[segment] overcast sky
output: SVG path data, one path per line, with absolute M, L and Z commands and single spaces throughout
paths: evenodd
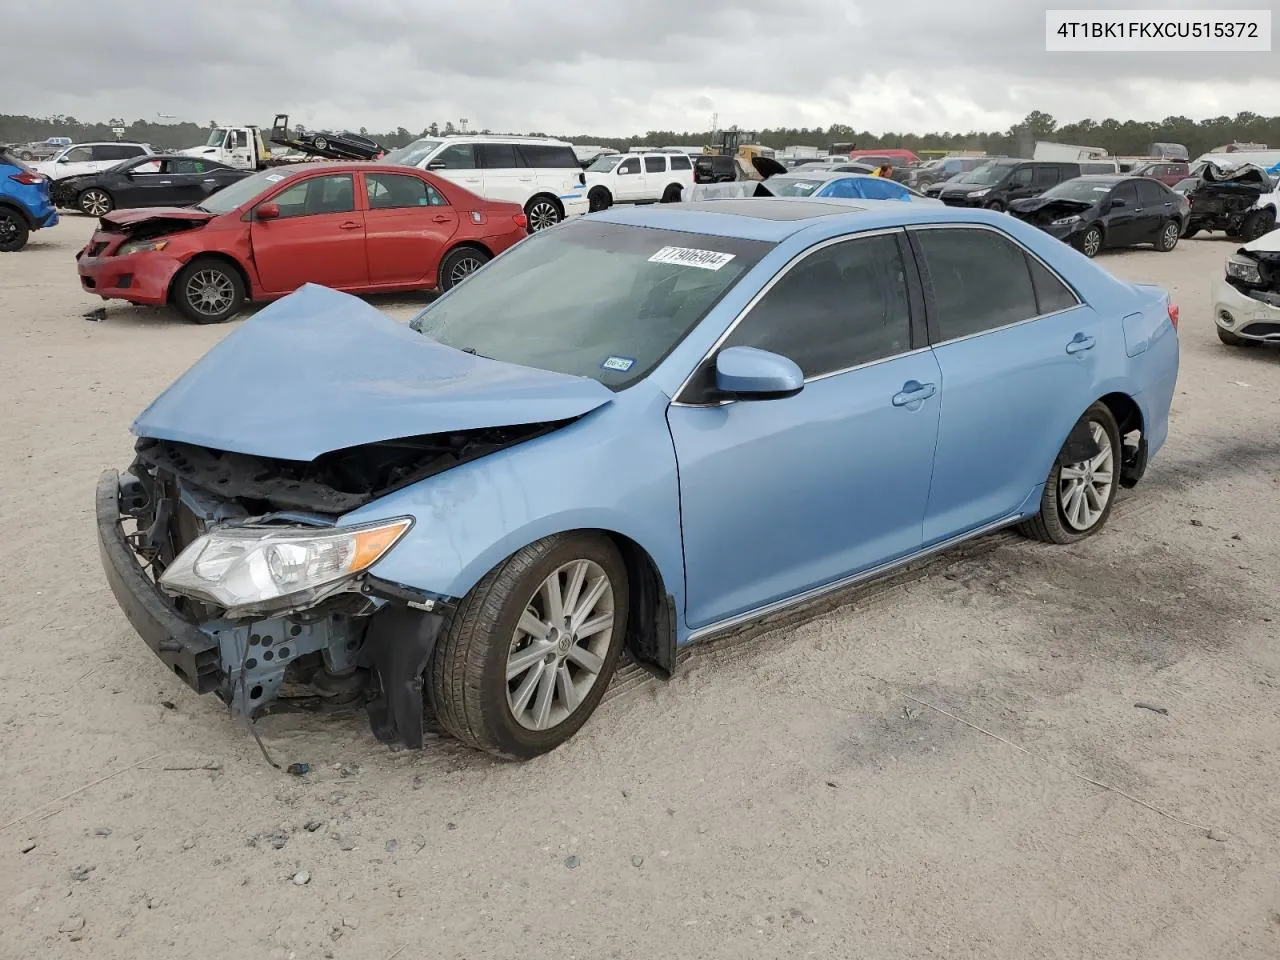
M 1248 110 L 1268 115 L 1280 112 L 1280 54 L 1047 54 L 1044 49 L 1045 7 L 1120 7 L 1124 1 L 950 0 L 376 0 L 62 0 L 28 3 L 4 18 L 3 113 L 66 114 L 85 120 L 156 118 L 158 113 L 203 123 L 267 122 L 279 111 L 311 128 L 422 129 L 430 123 L 468 118 L 472 129 L 625 135 L 653 129 L 706 130 L 714 112 L 722 125 L 748 128 L 847 125 L 872 131 L 1002 130 L 1037 108 L 1067 122 L 1083 118 L 1156 119 L 1178 114 L 1200 119 Z M 1223 9 L 1273 6 L 1274 0 L 1131 1 L 1132 7 Z

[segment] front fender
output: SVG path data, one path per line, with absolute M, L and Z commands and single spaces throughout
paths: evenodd
M 581 529 L 601 530 L 626 536 L 647 552 L 682 611 L 684 581 L 677 470 L 673 445 L 664 415 L 669 400 L 659 391 L 643 383 L 619 395 L 615 401 L 554 432 L 457 467 L 386 496 L 342 518 L 345 525 L 409 515 L 416 519 L 413 528 L 395 548 L 369 571 L 375 576 L 444 597 L 463 597 L 486 573 L 524 546 L 552 534 Z

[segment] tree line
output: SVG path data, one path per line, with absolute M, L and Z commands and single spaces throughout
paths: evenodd
M 994 132 L 944 130 L 930 133 L 888 132 L 876 135 L 844 124 L 813 128 L 770 128 L 754 131 L 754 141 L 778 149 L 798 144 L 825 149 L 835 143 L 851 143 L 859 150 L 893 147 L 915 150 L 977 150 L 1011 156 L 1028 155 L 1036 139 L 1106 148 L 1112 155 L 1142 155 L 1153 142 L 1174 142 L 1186 145 L 1192 157 L 1232 142 L 1264 143 L 1280 148 L 1280 116 L 1264 117 L 1251 112 L 1200 120 L 1175 115 L 1159 121 L 1084 120 L 1061 125 L 1049 114 L 1035 110 L 1006 131 Z M 17 115 L 0 115 L 0 143 L 23 143 L 62 135 L 78 142 L 116 139 L 112 128 L 124 128 L 123 139 L 149 143 L 158 148 L 183 148 L 203 144 L 215 122 L 203 126 L 192 122 L 167 123 L 113 118 L 105 122 L 91 122 L 61 115 L 40 118 Z M 718 143 L 721 135 L 712 131 L 653 130 L 627 137 L 539 132 L 534 135 L 550 135 L 581 144 L 594 144 L 625 150 L 633 146 L 707 145 Z M 416 133 L 402 126 L 393 131 L 373 132 L 361 127 L 358 132 L 389 148 L 403 146 L 417 138 L 458 132 L 453 122 L 432 123 Z M 484 129 L 480 133 L 511 133 Z

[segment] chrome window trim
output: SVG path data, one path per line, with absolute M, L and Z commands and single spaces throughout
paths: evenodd
M 1056 270 L 1033 251 L 1005 232 L 988 224 L 966 223 L 932 223 L 909 226 L 905 228 L 908 232 L 923 230 L 946 229 L 975 229 L 988 231 L 1010 242 L 1043 267 L 1067 289 L 1076 302 L 1071 306 L 961 336 L 930 343 L 931 348 L 937 348 L 1002 331 L 1050 317 L 1056 316 L 1087 305 L 1072 285 Z
M 711 356 L 717 352 L 723 343 L 775 285 L 801 262 L 812 255 L 838 243 L 877 236 L 896 235 L 905 231 L 906 227 L 898 226 L 870 230 L 851 234 L 844 234 L 818 242 L 794 255 L 751 299 L 739 312 L 730 324 L 692 368 L 674 393 L 675 398 L 681 397 L 694 377 Z M 806 378 L 805 383 L 896 358 L 886 357 L 855 366 Z M 670 406 L 697 408 L 713 408 L 740 401 L 725 400 L 714 403 L 690 403 L 672 399 Z

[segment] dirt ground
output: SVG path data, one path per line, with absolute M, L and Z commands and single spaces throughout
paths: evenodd
M 558 752 L 526 765 L 501 764 L 437 738 L 422 752 L 391 752 L 374 742 L 363 715 L 270 717 L 259 728 L 277 762 L 312 764 L 304 779 L 271 769 L 245 728 L 169 674 L 130 629 L 103 582 L 91 512 L 97 473 L 129 463 L 131 418 L 234 325 L 193 327 L 173 314 L 110 304 L 101 323 L 81 318 L 102 302 L 79 291 L 73 259 L 93 223 L 73 215 L 18 254 L 0 255 L 0 518 L 0 957 L 138 957 L 387 958 L 898 958 L 1247 960 L 1280 956 L 1280 726 L 1275 577 L 1280 568 L 1280 354 L 1221 347 L 1209 316 L 1209 287 L 1233 245 L 1220 238 L 1102 257 L 1119 276 L 1164 284 L 1181 304 L 1182 367 L 1169 443 L 1137 490 L 1123 496 L 1103 534 L 1073 548 L 1046 547 L 1003 533 L 751 632 L 689 651 L 670 685 L 625 672 L 585 731 Z M 407 319 L 422 301 L 403 297 L 378 304 Z

